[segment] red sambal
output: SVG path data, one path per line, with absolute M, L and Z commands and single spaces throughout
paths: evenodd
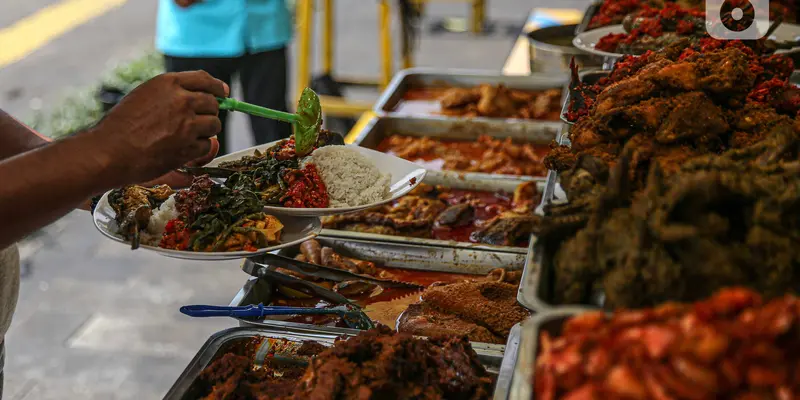
M 289 187 L 286 193 L 281 199 L 285 207 L 298 208 L 327 208 L 330 203 L 326 187 L 314 164 L 307 164 L 303 169 L 287 172 L 284 178 Z
M 179 219 L 172 219 L 166 224 L 165 229 L 158 247 L 177 250 L 186 250 L 189 246 L 191 236 L 191 232 L 184 222 Z

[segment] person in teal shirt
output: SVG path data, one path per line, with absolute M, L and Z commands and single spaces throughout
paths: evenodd
M 279 110 L 287 110 L 287 47 L 292 38 L 292 17 L 285 0 L 159 0 L 156 40 L 156 48 L 164 54 L 166 71 L 171 72 L 203 70 L 230 85 L 233 75 L 238 74 L 243 91 L 243 98 L 247 102 Z M 261 144 L 287 137 L 291 134 L 291 126 L 285 123 L 251 116 L 251 125 L 256 143 Z M 223 124 L 223 132 L 219 135 L 220 154 L 226 153 L 225 128 L 226 112 L 220 111 L 219 117 Z

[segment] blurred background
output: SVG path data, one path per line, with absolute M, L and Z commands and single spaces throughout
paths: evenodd
M 178 307 L 188 304 L 228 304 L 247 279 L 238 262 L 200 263 L 173 260 L 111 243 L 96 232 L 88 213 L 76 211 L 21 243 L 23 285 L 11 330 L 6 338 L 5 399 L 120 399 L 161 398 L 209 336 L 236 323 L 228 319 L 193 320 L 178 313 Z M 48 136 L 60 137 L 95 123 L 118 96 L 164 70 L 163 57 L 153 49 L 158 1 L 128 0 L 2 0 L 0 7 L 0 107 Z M 502 71 L 533 8 L 560 8 L 584 10 L 589 0 L 486 0 L 482 33 L 470 32 L 473 9 L 469 1 L 443 0 L 426 2 L 418 28 L 413 61 L 416 65 Z M 335 26 L 333 68 L 337 75 L 380 77 L 382 70 L 379 31 L 379 1 L 333 0 Z M 248 119 L 239 114 L 230 116 L 228 151 L 236 151 L 253 145 Z M 315 31 L 309 43 L 314 50 L 310 75 L 322 73 L 319 47 L 324 37 L 319 0 L 314 11 Z M 399 10 L 391 1 L 392 71 L 402 68 Z M 287 100 L 292 106 L 297 87 L 298 34 L 289 47 Z M 375 89 L 347 89 L 347 99 L 370 105 L 380 93 Z M 345 133 L 356 119 L 342 119 L 329 126 Z M 520 64 L 528 63 L 526 49 Z M 232 95 L 242 97 L 237 85 Z M 287 3 L 294 12 L 294 0 Z

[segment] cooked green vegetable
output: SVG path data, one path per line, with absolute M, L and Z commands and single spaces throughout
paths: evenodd
M 322 121 L 322 112 L 319 98 L 315 92 L 309 88 L 305 88 L 302 93 L 298 103 L 297 114 L 299 119 L 294 125 L 295 149 L 298 157 L 303 157 L 311 153 L 316 143 Z

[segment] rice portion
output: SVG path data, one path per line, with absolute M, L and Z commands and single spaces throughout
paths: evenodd
M 175 203 L 175 193 L 162 203 L 160 207 L 152 212 L 147 228 L 147 232 L 152 235 L 157 236 L 159 240 L 164 231 L 167 223 L 171 220 L 179 217 L 179 213 L 176 208 Z
M 327 189 L 331 207 L 338 208 L 359 206 L 378 202 L 389 197 L 391 174 L 382 174 L 371 160 L 357 151 L 346 146 L 331 145 L 314 150 L 311 155 L 304 160 L 304 164 L 309 163 L 315 164 Z

